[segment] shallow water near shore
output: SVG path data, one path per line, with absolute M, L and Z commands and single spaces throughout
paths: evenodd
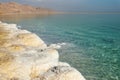
M 4 16 L 0 17 L 0 20 L 4 22 L 10 23 L 14 23 L 18 24 L 19 28 L 26 29 L 39 35 L 48 45 L 54 43 L 66 43 L 66 45 L 62 46 L 62 48 L 58 50 L 60 54 L 60 61 L 64 61 L 67 62 L 77 69 L 84 75 L 87 80 L 120 80 L 120 14 L 68 14 L 70 15 L 64 14 L 66 15 L 54 15 L 42 16 L 38 15 L 26 16 Z

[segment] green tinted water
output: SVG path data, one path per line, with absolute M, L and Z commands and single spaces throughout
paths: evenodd
M 120 14 L 80 14 L 74 15 L 76 14 L 71 14 L 69 15 L 55 15 L 43 16 L 39 16 L 25 17 L 27 16 L 21 17 L 12 16 L 6 17 L 0 17 L 0 20 L 11 23 L 16 23 L 22 27 L 22 29 L 26 29 L 31 31 L 39 35 L 48 45 L 52 43 L 60 43 L 64 42 L 67 44 L 60 49 L 59 50 L 60 56 L 60 60 L 63 61 L 70 63 L 71 65 L 72 66 L 76 68 L 84 75 L 87 80 L 120 80 Z

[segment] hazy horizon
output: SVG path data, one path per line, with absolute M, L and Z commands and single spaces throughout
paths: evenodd
M 70 0 L 72 1 L 66 0 L 0 0 L 0 2 L 15 2 L 23 4 L 29 4 L 29 5 L 42 7 L 49 8 L 56 10 L 62 11 L 75 12 L 120 12 L 120 0 L 106 0 L 102 1 L 98 0 L 100 1 L 96 0 L 90 0 L 92 1 L 88 0 L 78 0 L 80 1 L 76 0 Z

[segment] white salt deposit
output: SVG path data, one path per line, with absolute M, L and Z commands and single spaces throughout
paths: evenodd
M 9 24 L 0 22 L 0 27 L 4 30 L 0 30 L 3 32 L 0 32 L 0 80 L 85 80 L 85 79 L 81 74 L 80 72 L 79 72 L 75 69 L 71 67 L 70 66 L 69 64 L 61 62 L 59 62 L 59 55 L 56 49 L 58 49 L 62 46 L 66 45 L 66 43 L 62 43 L 52 44 L 48 47 L 41 38 L 40 39 L 37 35 L 26 30 L 24 30 L 18 29 L 16 24 Z M 8 32 L 10 33 L 7 33 Z

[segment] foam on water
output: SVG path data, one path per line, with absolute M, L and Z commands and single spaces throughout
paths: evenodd
M 76 45 L 71 43 L 63 42 L 61 43 L 51 44 L 50 43 L 49 48 L 60 49 L 65 49 L 71 47 L 75 47 Z
M 59 49 L 63 46 L 67 44 L 65 43 L 59 43 L 55 44 L 52 44 L 48 47 L 50 48 Z

